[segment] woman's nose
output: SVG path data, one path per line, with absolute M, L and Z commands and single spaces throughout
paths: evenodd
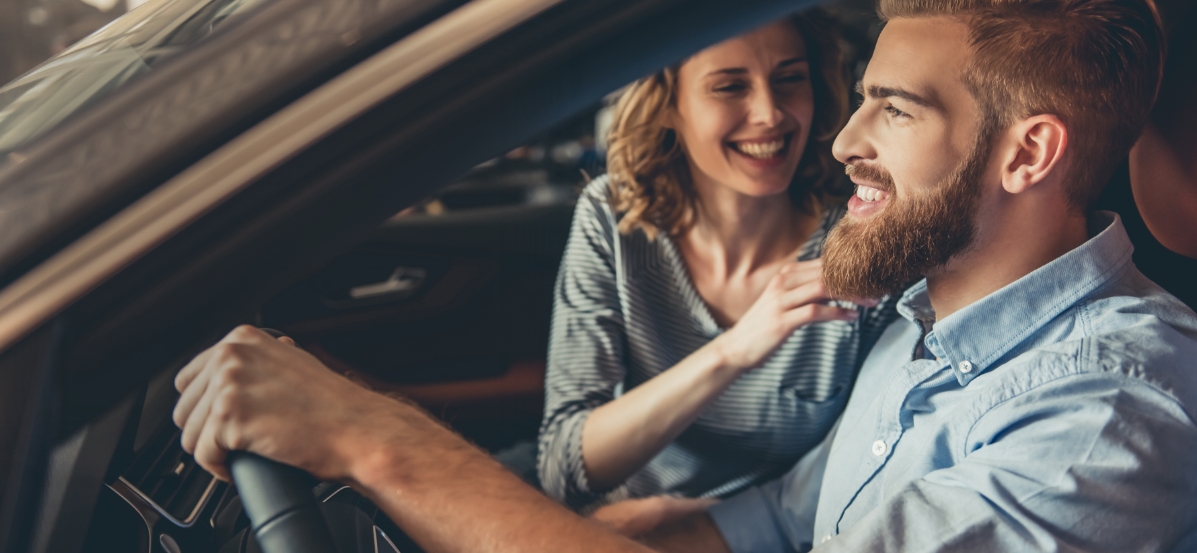
M 768 127 L 773 127 L 779 125 L 784 117 L 784 114 L 780 107 L 774 94 L 767 88 L 762 89 L 758 88 L 758 91 L 753 94 L 750 101 L 750 120 L 752 123 Z

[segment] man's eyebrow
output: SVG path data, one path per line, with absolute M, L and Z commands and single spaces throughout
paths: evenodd
M 715 70 L 708 73 L 707 76 L 724 75 L 740 75 L 748 73 L 748 69 L 743 67 L 734 67 Z M 808 62 L 807 58 L 803 56 L 784 60 L 777 64 L 777 69 L 788 67 L 800 63 Z
M 933 93 L 921 95 L 911 91 L 898 87 L 871 85 L 866 88 L 861 81 L 857 81 L 855 88 L 856 93 L 870 98 L 879 99 L 895 97 L 903 99 L 923 107 L 943 111 L 942 105 Z

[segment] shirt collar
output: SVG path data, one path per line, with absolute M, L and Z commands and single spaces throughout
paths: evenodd
M 924 339 L 924 346 L 937 358 L 951 366 L 961 385 L 965 385 L 1058 315 L 1121 275 L 1130 263 L 1133 248 L 1119 217 L 1111 212 L 1096 212 L 1089 220 L 1091 238 L 1080 246 L 1008 285 L 937 322 Z M 934 320 L 925 279 L 908 289 L 897 305 L 898 314 L 913 322 L 929 323 Z

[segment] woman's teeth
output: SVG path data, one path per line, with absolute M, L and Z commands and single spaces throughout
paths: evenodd
M 873 202 L 888 199 L 890 193 L 876 188 L 860 185 L 858 185 L 855 194 L 858 198 L 866 202 Z
M 773 157 L 785 147 L 785 139 L 780 139 L 772 142 L 760 143 L 735 143 L 736 149 L 742 153 L 758 159 L 764 159 Z

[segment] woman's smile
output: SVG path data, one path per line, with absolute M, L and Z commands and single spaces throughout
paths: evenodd
M 784 134 L 750 139 L 730 141 L 727 144 L 729 149 L 739 158 L 755 169 L 770 169 L 783 165 L 789 156 L 794 132 Z

